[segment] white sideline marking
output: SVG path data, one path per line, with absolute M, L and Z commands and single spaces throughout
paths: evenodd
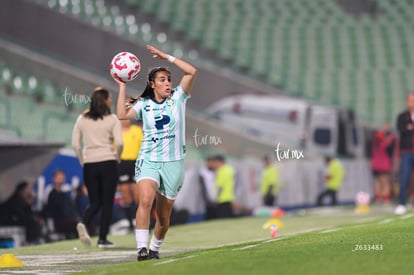
M 320 232 L 318 233 L 323 234 L 335 232 L 341 230 L 340 228 L 334 228 L 332 229 L 328 229 Z
M 55 272 L 48 270 L 44 270 L 41 269 L 37 270 L 9 270 L 5 273 L 2 273 L 0 270 L 0 274 L 4 275 L 17 274 L 31 275 L 30 274 L 36 275 L 40 274 L 45 275 L 53 275 L 69 273 L 73 273 L 80 272 L 79 270 L 72 270 L 56 271 Z
M 261 242 L 254 245 L 249 245 L 242 247 L 232 249 L 232 251 L 239 251 L 248 249 L 256 247 L 264 244 L 267 243 L 279 241 L 287 238 L 287 236 L 284 236 L 280 237 L 274 238 L 267 240 L 265 240 Z
M 399 218 L 401 219 L 407 219 L 413 217 L 414 215 L 413 213 L 409 213 L 411 214 L 404 215 Z
M 249 245 L 242 247 L 232 249 L 232 251 L 239 251 L 248 249 L 256 247 L 260 245 L 261 243 L 253 245 Z
M 383 220 L 377 223 L 380 224 L 385 224 L 389 223 L 393 221 L 393 219 L 387 219 Z
M 279 237 L 267 240 L 262 243 L 267 243 L 279 241 L 287 238 L 287 236 L 281 236 L 283 237 Z
M 182 260 L 187 259 L 193 258 L 198 256 L 200 255 L 191 255 L 189 256 L 178 258 L 162 261 L 163 262 L 154 263 L 154 266 L 157 266 L 170 263 Z

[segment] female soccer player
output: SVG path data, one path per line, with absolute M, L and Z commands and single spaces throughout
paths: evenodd
M 179 68 L 184 74 L 178 86 L 172 90 L 170 71 L 164 67 L 156 67 L 149 72 L 147 85 L 141 96 L 131 108 L 126 109 L 125 103 L 126 99 L 126 84 L 116 79 L 115 80 L 119 85 L 119 92 L 117 104 L 118 119 L 130 119 L 134 118 L 143 121 L 143 127 L 144 137 L 136 164 L 136 178 L 139 188 L 139 204 L 136 215 L 136 238 L 138 253 L 137 260 L 159 259 L 159 251 L 169 227 L 171 213 L 174 202 L 183 182 L 184 170 L 185 138 L 185 112 L 186 102 L 190 95 L 196 73 L 196 69 L 186 62 L 165 53 L 148 44 L 147 49 L 153 54 L 153 58 L 167 60 Z M 156 195 L 156 207 L 157 219 L 148 252 L 148 245 L 150 214 L 151 206 Z
M 91 240 L 86 228 L 91 222 L 95 215 L 101 210 L 99 233 L 98 247 L 103 248 L 115 246 L 107 238 L 112 215 L 114 197 L 118 181 L 118 162 L 122 149 L 123 144 L 121 126 L 120 122 L 115 115 L 111 114 L 110 108 L 112 104 L 112 99 L 108 91 L 101 87 L 97 87 L 93 93 L 90 104 L 90 109 L 78 117 L 73 130 L 72 139 L 72 146 L 80 162 L 83 167 L 84 181 L 88 191 L 89 204 L 82 218 L 82 222 L 77 224 L 77 230 L 81 242 L 87 246 L 91 246 Z

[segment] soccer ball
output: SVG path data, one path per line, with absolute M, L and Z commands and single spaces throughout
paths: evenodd
M 110 64 L 110 72 L 112 76 L 124 82 L 132 81 L 137 77 L 140 72 L 141 68 L 141 64 L 139 59 L 133 54 L 128 52 L 120 52 L 114 56 Z

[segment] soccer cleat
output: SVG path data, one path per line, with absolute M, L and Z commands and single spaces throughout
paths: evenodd
M 160 259 L 160 256 L 158 251 L 154 251 L 150 249 L 149 252 L 149 259 L 151 260 Z
M 76 227 L 78 234 L 80 240 L 82 244 L 84 244 L 86 246 L 91 246 L 91 239 L 84 224 L 82 223 L 78 223 Z
M 149 258 L 148 252 L 147 248 L 143 247 L 138 250 L 137 261 L 139 261 L 148 260 Z
M 107 240 L 99 240 L 97 245 L 99 249 L 100 248 L 112 248 L 116 246 L 111 242 Z
M 398 205 L 395 210 L 394 213 L 397 215 L 402 215 L 406 213 L 407 211 L 406 207 L 403 205 Z

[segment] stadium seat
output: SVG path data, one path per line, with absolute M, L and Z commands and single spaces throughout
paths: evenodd
M 79 104 L 73 104 L 73 111 L 66 105 L 61 93 L 65 88 L 50 80 L 39 77 L 35 73 L 15 69 L 4 62 L 0 61 L 0 129 L 8 131 L 28 139 L 64 142 L 66 146 L 70 146 L 71 135 L 74 123 L 79 113 L 85 109 L 85 105 Z M 48 119 L 48 117 L 53 117 L 53 119 Z M 8 92 L 6 88 L 11 90 Z
M 404 93 L 414 85 L 413 77 L 407 77 L 414 74 L 414 55 L 411 49 L 414 44 L 414 24 L 411 18 L 414 13 L 414 3 L 410 0 L 393 1 L 385 0 L 371 0 L 378 5 L 379 12 L 373 16 L 366 14 L 355 16 L 350 15 L 334 0 L 273 0 L 253 1 L 231 0 L 175 0 L 124 0 L 123 4 L 137 11 L 134 16 L 146 15 L 165 26 L 166 30 L 178 32 L 189 41 L 198 43 L 200 48 L 214 53 L 216 57 L 231 65 L 237 70 L 252 77 L 267 81 L 271 85 L 284 89 L 287 94 L 299 95 L 314 100 L 353 108 L 371 123 L 380 124 L 385 116 L 381 115 L 377 116 L 373 106 L 378 106 L 394 116 L 403 105 L 404 97 L 390 98 L 387 91 L 403 89 L 400 93 Z M 44 1 L 55 3 L 49 6 L 63 12 L 71 7 L 79 6 L 81 10 L 79 14 L 87 20 L 100 20 L 99 25 L 125 35 L 134 35 L 138 40 L 153 41 L 166 48 L 172 48 L 169 41 L 162 45 L 148 27 L 143 30 L 135 25 L 127 23 L 126 16 L 118 6 L 104 1 Z

